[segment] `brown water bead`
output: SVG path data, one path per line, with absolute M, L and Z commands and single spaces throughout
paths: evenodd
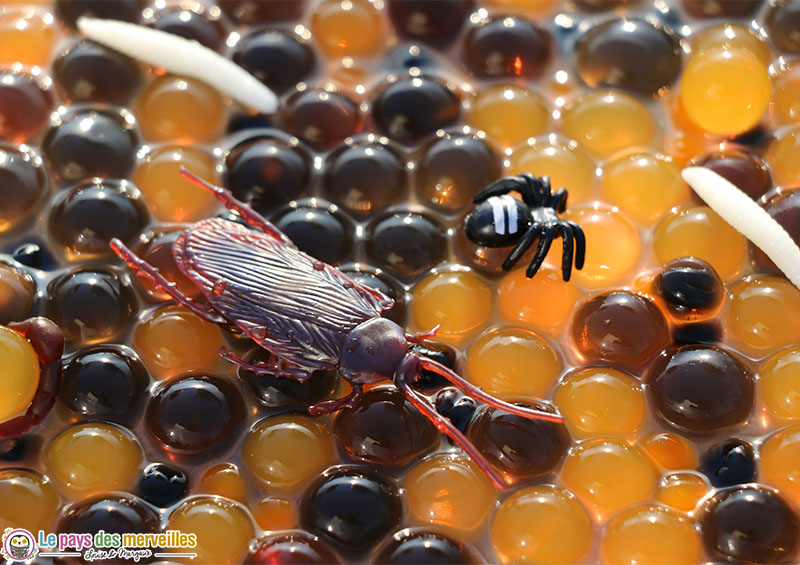
M 762 196 L 772 185 L 768 168 L 762 158 L 755 154 L 736 148 L 725 148 L 705 155 L 696 161 L 696 165 L 707 167 L 725 178 L 755 200 Z
M 487 144 L 476 136 L 452 134 L 446 134 L 425 148 L 417 170 L 417 185 L 424 201 L 446 212 L 453 212 L 471 202 L 474 195 L 485 186 L 499 177 L 501 172 L 501 160 Z
M 198 287 L 181 272 L 175 263 L 172 248 L 175 242 L 184 231 L 183 227 L 170 227 L 154 229 L 140 239 L 140 244 L 136 247 L 137 254 L 147 262 L 157 268 L 161 274 L 171 282 L 175 283 L 177 289 L 184 295 L 195 298 L 199 296 L 201 292 Z M 148 296 L 160 301 L 167 300 L 171 297 L 162 290 L 155 288 L 151 282 L 141 277 L 135 277 L 136 282 L 144 288 Z
M 111 254 L 110 239 L 116 238 L 130 244 L 149 221 L 149 212 L 137 189 L 126 181 L 96 178 L 91 182 L 74 187 L 52 210 L 48 222 L 48 229 L 54 240 L 72 254 Z
M 296 532 L 263 538 L 255 543 L 243 563 L 249 565 L 271 565 L 279 563 L 283 565 L 332 565 L 342 563 L 342 559 L 337 553 L 318 537 L 305 532 Z
M 533 79 L 539 77 L 550 60 L 552 48 L 550 34 L 524 19 L 515 16 L 491 19 L 470 30 L 464 41 L 464 59 L 468 70 L 479 78 L 518 77 Z
M 591 87 L 606 86 L 625 88 L 646 95 L 656 94 L 659 90 L 673 83 L 680 72 L 682 52 L 678 37 L 644 20 L 633 18 L 617 18 L 592 27 L 576 42 L 577 67 L 582 79 Z
M 307 6 L 306 0 L 271 0 L 267 2 L 260 0 L 217 0 L 217 5 L 231 18 L 239 24 L 250 24 L 260 22 L 267 22 L 287 20 L 300 20 Z
M 366 252 L 374 264 L 403 277 L 417 276 L 446 259 L 447 239 L 443 227 L 436 221 L 428 216 L 413 212 L 396 211 L 373 221 L 367 228 Z
M 573 319 L 571 333 L 573 341 L 582 355 L 593 360 L 603 360 L 630 366 L 635 366 L 643 364 L 651 359 L 666 346 L 669 338 L 667 324 L 663 314 L 655 304 L 646 297 L 626 291 L 613 291 L 593 297 L 579 307 Z
M 668 312 L 676 322 L 693 322 L 710 318 L 718 311 L 725 297 L 725 287 L 713 267 L 704 261 L 691 257 L 675 259 L 662 268 L 653 280 L 652 285 L 653 290 L 663 302 Z
M 697 18 L 707 18 L 726 17 L 731 18 L 748 16 L 754 13 L 762 4 L 764 0 L 680 0 L 685 11 L 691 16 Z
M 246 416 L 244 403 L 240 391 L 229 379 L 218 377 L 200 375 L 183 377 L 169 380 L 151 396 L 145 411 L 145 422 L 148 429 L 159 443 L 168 449 L 180 453 L 193 454 L 206 453 L 216 448 L 232 445 L 232 439 L 238 432 Z
M 797 548 L 800 522 L 795 511 L 775 492 L 755 486 L 745 486 L 737 488 L 719 491 L 706 503 L 700 522 L 701 531 L 706 548 L 713 557 L 732 562 L 776 563 L 785 562 Z
M 27 146 L 16 146 L 0 142 L 0 233 L 18 225 L 31 214 L 48 189 L 47 179 L 44 170 L 42 159 L 35 150 Z
M 452 43 L 458 35 L 475 3 L 471 0 L 389 0 L 388 5 L 389 15 L 394 28 L 401 37 L 419 41 L 439 47 L 444 47 Z
M 36 284 L 29 274 L 8 264 L 0 262 L 0 326 L 12 321 L 22 321 L 28 317 L 33 306 L 36 289 Z
M 366 141 L 343 146 L 328 157 L 325 173 L 323 189 L 330 198 L 354 214 L 365 215 L 385 208 L 402 200 L 406 192 L 407 180 L 404 158 L 391 146 L 375 141 Z
M 89 533 L 93 535 L 102 530 L 108 534 L 147 533 L 155 533 L 159 531 L 159 515 L 140 498 L 126 494 L 103 494 L 84 499 L 68 508 L 62 515 L 58 522 L 57 531 L 61 533 L 71 533 L 76 534 Z
M 771 3 L 770 9 L 766 12 L 765 25 L 770 37 L 779 50 L 783 52 L 794 53 L 800 53 L 800 8 L 800 2 L 793 0 L 781 0 Z
M 72 102 L 94 101 L 115 105 L 126 105 L 142 83 L 142 73 L 138 63 L 116 51 L 107 48 L 90 40 L 82 40 L 60 54 L 53 64 L 54 78 L 66 99 Z
M 284 210 L 279 212 L 271 219 L 274 224 L 295 243 L 298 248 L 315 258 L 329 264 L 338 264 L 346 260 L 352 249 L 354 228 L 350 220 L 332 205 L 325 205 L 323 201 L 314 205 L 310 202 L 303 204 L 291 206 Z
M 286 102 L 281 112 L 280 120 L 286 130 L 302 139 L 317 150 L 329 147 L 354 134 L 361 128 L 362 120 L 358 105 L 348 97 L 339 92 L 315 89 L 310 89 L 295 93 Z
M 82 16 L 105 19 L 111 19 L 132 22 L 137 21 L 146 3 L 145 0 L 56 0 L 55 8 L 58 18 L 66 24 L 75 28 L 77 19 Z
M 227 31 L 225 22 L 220 19 L 220 14 L 218 10 L 213 11 L 205 9 L 201 4 L 187 4 L 183 6 L 168 6 L 154 11 L 145 10 L 146 16 L 143 23 L 152 28 L 192 40 L 196 40 L 201 44 L 213 50 L 220 50 L 224 48 Z
M 405 399 L 403 393 L 393 387 L 383 387 L 367 391 L 352 409 L 339 411 L 334 424 L 334 429 L 338 438 L 352 458 L 374 464 L 387 465 L 404 465 L 420 457 L 432 448 L 439 437 L 435 427 Z
M 783 191 L 770 197 L 764 205 L 765 210 L 785 229 L 796 243 L 800 244 L 800 189 L 789 190 Z
M 565 425 L 530 419 L 500 411 L 493 408 L 485 407 L 473 418 L 466 434 L 477 448 L 494 466 L 502 471 L 512 482 L 521 482 L 537 478 L 554 470 L 569 447 L 571 441 Z
M 423 563 L 445 565 L 471 565 L 480 562 L 471 550 L 465 545 L 438 532 L 433 531 L 404 529 L 394 535 L 387 541 L 374 558 L 374 562 L 390 565 L 415 565 Z
M 47 123 L 54 104 L 54 100 L 49 85 L 43 80 L 34 77 L 26 73 L 7 70 L 0 72 L 0 138 L 20 143 L 32 137 Z
M 114 272 L 98 268 L 81 268 L 61 275 L 50 282 L 47 288 L 46 316 L 60 326 L 69 341 L 87 343 L 94 343 L 107 340 L 118 334 L 132 318 L 137 310 L 135 296 L 131 288 Z
M 238 64 L 276 92 L 284 92 L 309 76 L 315 66 L 315 55 L 308 43 L 298 36 L 288 31 L 268 29 L 258 31 L 247 35 L 238 42 L 232 56 L 234 62 Z
M 750 415 L 754 403 L 755 381 L 749 370 L 727 352 L 717 347 L 693 345 L 668 351 L 660 357 L 650 371 L 648 377 L 650 399 L 655 410 L 664 420 L 680 430 L 696 433 L 713 433 L 746 421 Z

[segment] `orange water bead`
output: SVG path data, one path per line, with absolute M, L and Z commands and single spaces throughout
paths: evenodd
M 795 125 L 800 123 L 800 64 L 797 60 L 780 65 L 772 78 L 773 82 L 773 95 L 771 107 L 772 117 L 778 125 Z
M 726 314 L 726 326 L 734 339 L 746 350 L 758 356 L 770 353 L 778 348 L 796 344 L 800 339 L 800 291 L 786 279 L 772 276 L 747 277 L 730 288 L 731 299 Z
M 62 503 L 56 489 L 47 477 L 33 470 L 11 468 L 0 470 L 0 531 L 10 528 L 24 528 L 31 532 L 36 532 L 41 529 L 48 530 L 61 508 Z
M 563 133 L 575 140 L 589 152 L 599 157 L 609 157 L 621 150 L 644 149 L 653 146 L 658 131 L 658 127 L 650 111 L 636 98 L 618 91 L 608 90 L 596 90 L 583 95 L 568 104 L 563 110 L 561 124 Z
M 585 441 L 573 448 L 565 460 L 561 472 L 561 479 L 564 486 L 577 495 L 586 505 L 592 509 L 598 522 L 602 522 L 620 509 L 649 500 L 655 492 L 658 476 L 654 468 L 646 456 L 626 443 L 613 439 L 595 439 Z
M 789 130 L 777 136 L 770 144 L 765 155 L 766 160 L 770 166 L 770 171 L 774 184 L 778 186 L 793 187 L 800 185 L 800 127 Z
M 19 63 L 32 66 L 44 66 L 49 62 L 52 50 L 57 38 L 56 28 L 54 24 L 54 18 L 52 14 L 31 8 L 23 8 L 0 14 L 0 63 Z
M 644 226 L 648 226 L 663 216 L 673 207 L 683 203 L 688 199 L 689 191 L 687 186 L 680 177 L 680 168 L 669 158 L 659 154 L 646 152 L 631 154 L 611 161 L 604 166 L 600 186 L 603 200 L 618 207 L 635 221 Z
M 795 347 L 778 353 L 764 362 L 760 369 L 758 385 L 764 406 L 772 415 L 781 420 L 800 420 L 800 348 Z
M 701 557 L 701 543 L 699 534 L 690 520 L 674 511 L 656 506 L 645 506 L 627 510 L 614 518 L 605 528 L 600 547 L 601 562 L 618 564 L 634 564 L 641 563 L 670 565 L 676 563 L 697 563 Z
M 525 273 L 527 267 L 517 269 L 505 276 L 498 290 L 499 307 L 503 319 L 515 323 L 521 323 L 552 335 L 558 335 L 567 325 L 571 313 L 582 296 L 576 285 L 563 282 L 561 270 L 549 265 L 543 265 L 534 277 L 528 278 Z
M 484 4 L 504 14 L 512 14 L 534 16 L 546 16 L 550 15 L 558 8 L 559 4 L 557 0 L 538 0 L 534 2 L 530 0 L 484 0 Z
M 169 142 L 184 144 L 199 142 L 213 141 L 222 133 L 225 123 L 225 105 L 223 99 L 217 90 L 198 80 L 168 74 L 157 77 L 144 88 L 137 99 L 135 111 L 142 135 L 146 140 Z
M 658 223 L 653 232 L 653 241 L 657 260 L 661 265 L 682 257 L 695 257 L 703 260 L 712 265 L 723 280 L 730 280 L 738 274 L 748 254 L 747 242 L 745 238 L 712 210 L 705 206 L 697 206 L 683 209 L 667 216 Z
M 196 147 L 165 146 L 149 153 L 140 162 L 134 173 L 134 181 L 157 219 L 166 222 L 193 222 L 209 217 L 218 205 L 216 198 L 209 192 L 201 189 L 184 178 L 180 173 L 180 169 L 184 168 L 201 178 L 213 184 L 219 184 L 215 157 L 208 152 Z
M 559 409 L 572 436 L 578 438 L 607 435 L 625 438 L 634 434 L 643 421 L 646 411 L 646 402 L 643 389 L 634 378 L 620 371 L 610 368 L 587 368 L 573 373 L 564 379 L 555 392 L 554 401 Z
M 154 311 L 134 329 L 133 345 L 139 355 L 154 375 L 163 378 L 187 371 L 211 372 L 220 364 L 218 352 L 223 343 L 222 334 L 218 326 L 202 319 L 184 307 L 174 306 L 167 306 Z
M 495 514 L 490 530 L 491 539 L 494 549 L 504 563 L 516 563 L 524 561 L 536 563 L 576 563 L 584 560 L 592 544 L 593 528 L 589 515 L 577 499 L 569 493 L 550 486 L 536 486 L 519 491 L 504 501 Z
M 524 397 L 540 398 L 548 394 L 551 390 L 562 367 L 561 357 L 545 340 L 532 331 L 513 327 L 504 327 L 487 330 L 468 347 L 465 367 L 465 375 L 468 380 L 491 394 L 502 398 L 517 399 Z
M 13 330 L 4 326 L 0 326 L 0 364 L 3 368 L 3 376 L 0 380 L 0 423 L 22 415 L 26 411 L 36 395 L 39 383 L 39 361 L 37 355 L 29 341 Z
M 689 513 L 694 511 L 705 496 L 711 491 L 711 487 L 705 477 L 698 473 L 687 471 L 668 474 L 662 480 L 656 494 L 656 500 L 667 506 L 681 512 Z
M 381 15 L 372 3 L 366 0 L 326 0 L 314 8 L 310 25 L 317 44 L 329 57 L 356 56 L 373 56 L 380 53 L 386 38 Z
M 424 330 L 440 325 L 438 337 L 454 339 L 462 338 L 485 324 L 491 311 L 492 303 L 492 292 L 478 275 L 470 271 L 452 271 L 433 272 L 417 283 L 413 289 L 413 299 L 411 303 L 411 317 L 417 329 Z
M 732 49 L 742 49 L 748 51 L 757 57 L 767 67 L 772 61 L 772 54 L 769 46 L 753 29 L 737 24 L 726 22 L 706 28 L 695 35 L 691 42 L 692 56 L 712 50 L 721 48 Z
M 800 424 L 794 424 L 770 435 L 760 448 L 760 460 L 759 481 L 778 488 L 784 495 L 793 501 L 796 505 L 800 504 Z
M 218 495 L 223 497 L 241 502 L 246 502 L 249 490 L 248 484 L 237 466 L 229 463 L 222 463 L 211 467 L 203 473 L 198 484 L 197 491 L 201 493 Z
M 251 517 L 243 506 L 235 502 L 216 497 L 198 496 L 186 501 L 173 511 L 169 518 L 167 529 L 196 534 L 197 546 L 186 550 L 197 553 L 197 562 L 222 564 L 241 563 L 255 532 Z
M 509 85 L 494 85 L 480 92 L 472 101 L 467 119 L 467 123 L 485 132 L 489 138 L 504 147 L 509 147 L 546 132 L 550 121 L 550 112 L 544 99 L 539 95 L 521 86 Z
M 253 515 L 259 526 L 267 531 L 276 531 L 294 529 L 298 528 L 297 510 L 291 499 L 277 496 L 267 496 L 258 501 L 251 509 Z
M 678 434 L 671 432 L 654 432 L 641 439 L 638 445 L 653 461 L 657 465 L 667 470 L 688 469 L 696 468 L 698 462 L 698 456 L 696 446 Z

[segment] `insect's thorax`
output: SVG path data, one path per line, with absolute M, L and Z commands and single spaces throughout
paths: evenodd
M 377 317 L 366 321 L 351 330 L 344 340 L 339 362 L 339 372 L 349 381 L 355 383 L 366 383 L 391 378 L 407 352 L 407 343 L 404 330 L 392 321 L 381 317 Z

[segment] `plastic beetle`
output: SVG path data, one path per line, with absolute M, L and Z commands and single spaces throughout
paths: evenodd
M 563 419 L 556 413 L 516 406 L 497 399 L 471 384 L 440 363 L 409 350 L 408 344 L 421 342 L 435 335 L 436 329 L 415 335 L 405 333 L 401 327 L 380 315 L 394 305 L 393 300 L 378 291 L 357 283 L 335 268 L 303 253 L 280 231 L 248 206 L 238 201 L 225 189 L 211 185 L 184 170 L 182 174 L 190 181 L 211 192 L 229 209 L 238 213 L 254 230 L 230 221 L 218 218 L 201 221 L 183 232 L 173 246 L 173 256 L 178 267 L 203 293 L 210 304 L 202 304 L 182 294 L 152 266 L 137 256 L 118 240 L 112 240 L 111 247 L 134 271 L 206 320 L 221 324 L 233 324 L 280 360 L 260 365 L 249 364 L 224 347 L 220 354 L 227 360 L 248 370 L 304 381 L 316 370 L 337 370 L 352 386 L 352 392 L 346 397 L 320 402 L 308 408 L 311 414 L 322 414 L 352 407 L 361 395 L 363 385 L 389 379 L 403 392 L 408 401 L 460 446 L 497 486 L 507 486 L 506 481 L 450 421 L 435 411 L 427 399 L 410 386 L 424 369 L 439 373 L 469 396 L 501 410 L 528 418 L 560 423 Z

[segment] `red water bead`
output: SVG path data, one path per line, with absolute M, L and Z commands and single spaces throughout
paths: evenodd
M 755 200 L 762 196 L 771 186 L 771 180 L 768 168 L 763 160 L 758 155 L 734 148 L 726 148 L 705 155 L 696 161 L 696 165 L 709 168 L 725 178 Z
M 439 47 L 445 47 L 454 41 L 475 4 L 474 0 L 389 0 L 388 5 L 389 14 L 394 28 L 401 37 L 419 41 Z
M 743 17 L 751 15 L 762 5 L 763 0 L 682 0 L 681 3 L 685 11 L 694 18 Z
M 643 364 L 650 360 L 666 346 L 669 338 L 667 323 L 660 309 L 646 297 L 626 291 L 619 290 L 597 295 L 580 306 L 574 317 L 571 332 L 572 338 L 581 355 L 593 360 L 602 360 L 629 366 L 635 366 Z
M 316 536 L 303 532 L 295 532 L 287 534 L 264 538 L 254 545 L 243 562 L 248 565 L 330 565 L 342 563 L 342 559 L 338 556 L 334 550 Z
M 783 191 L 769 198 L 764 206 L 767 212 L 787 231 L 794 241 L 800 245 L 800 189 Z
M 546 31 L 521 18 L 515 17 L 504 17 L 489 20 L 470 30 L 464 42 L 464 60 L 469 71 L 480 78 L 494 78 L 512 76 L 534 79 L 540 75 L 551 58 L 551 37 Z
M 286 130 L 302 139 L 316 149 L 329 147 L 354 134 L 361 129 L 362 119 L 357 103 L 341 93 L 315 89 L 311 89 L 295 93 L 290 97 L 281 113 L 280 120 Z
M 47 124 L 54 102 L 50 87 L 43 82 L 26 73 L 7 70 L 0 72 L 0 138 L 14 141 L 20 143 L 27 140 L 36 134 L 41 128 Z

